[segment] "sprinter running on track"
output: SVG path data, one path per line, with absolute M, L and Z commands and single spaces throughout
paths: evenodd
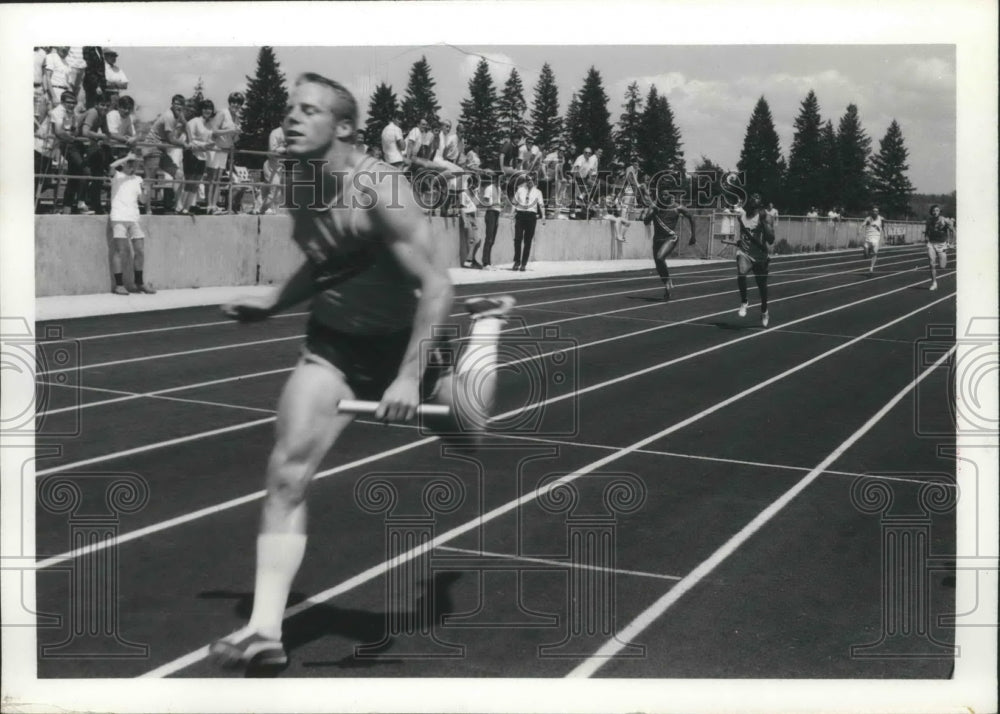
M 495 389 L 498 333 L 514 298 L 478 299 L 465 303 L 473 317 L 472 339 L 452 372 L 441 367 L 423 368 L 434 352 L 431 329 L 447 320 L 454 293 L 446 271 L 434 265 L 429 227 L 400 171 L 359 152 L 355 146 L 358 112 L 355 98 L 340 84 L 316 74 L 303 74 L 291 93 L 284 121 L 288 157 L 300 161 L 294 170 L 287 172 L 285 190 L 293 222 L 293 238 L 307 257 L 301 267 L 268 298 L 248 299 L 223 307 L 227 315 L 239 320 L 260 320 L 313 297 L 303 354 L 285 386 L 278 405 L 275 445 L 267 465 L 266 490 L 256 548 L 256 575 L 252 613 L 247 627 L 210 645 L 210 656 L 222 665 L 284 666 L 288 660 L 281 640 L 283 615 L 292 583 L 302 561 L 306 544 L 306 490 L 319 464 L 354 416 L 338 411 L 339 401 L 358 398 L 380 401 L 374 418 L 389 421 L 412 420 L 422 399 L 438 401 L 474 419 L 473 431 L 484 429 Z
M 736 255 L 738 274 L 738 285 L 741 303 L 738 313 L 741 318 L 746 316 L 748 307 L 747 286 L 747 273 L 753 271 L 760 296 L 762 326 L 767 327 L 769 323 L 767 282 L 770 254 L 769 246 L 773 245 L 775 238 L 774 228 L 770 217 L 763 205 L 759 194 L 750 194 L 745 207 L 737 209 L 739 235 L 736 241 Z
M 947 251 L 949 235 L 954 233 L 954 223 L 949 219 L 941 216 L 941 210 L 939 205 L 935 204 L 930 207 L 930 214 L 925 224 L 924 234 L 927 242 L 927 251 L 932 282 L 929 291 L 937 290 L 937 271 L 939 267 L 943 271 L 947 266 Z
M 679 239 L 677 230 L 680 217 L 684 216 L 690 225 L 691 235 L 689 245 L 695 243 L 695 230 L 693 218 L 688 210 L 676 201 L 674 195 L 667 190 L 666 186 L 661 186 L 657 199 L 643 213 L 642 220 L 645 225 L 653 224 L 653 256 L 656 269 L 664 285 L 664 300 L 669 300 L 673 285 L 665 259 L 677 246 Z

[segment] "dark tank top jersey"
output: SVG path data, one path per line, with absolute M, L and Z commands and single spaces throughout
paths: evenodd
M 398 170 L 371 157 L 365 157 L 345 177 L 341 194 L 331 205 L 318 209 L 307 207 L 308 200 L 295 202 L 291 214 L 294 222 L 293 238 L 313 265 L 315 279 L 324 289 L 313 299 L 312 317 L 329 328 L 345 333 L 371 335 L 396 333 L 411 327 L 416 312 L 418 284 L 401 267 L 383 239 L 369 228 L 361 232 L 358 226 L 363 214 L 375 199 L 372 189 L 380 181 L 400 181 L 399 192 L 410 191 L 409 184 Z M 286 181 L 287 196 L 296 188 L 288 177 Z
M 679 221 L 681 214 L 680 206 L 676 205 L 667 207 L 654 209 L 652 223 L 654 227 L 654 237 L 672 237 L 672 234 L 677 232 Z
M 763 223 L 764 219 L 762 210 L 755 211 L 751 216 L 741 209 L 737 216 L 740 227 L 740 235 L 737 241 L 737 249 L 755 262 L 768 260 L 769 256 L 766 246 Z
M 949 230 L 949 222 L 943 217 L 942 216 L 928 218 L 925 230 L 929 241 L 938 243 L 947 241 Z

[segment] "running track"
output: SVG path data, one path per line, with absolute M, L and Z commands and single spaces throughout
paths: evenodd
M 857 252 L 780 257 L 771 264 L 771 328 L 761 329 L 752 278 L 750 315 L 738 319 L 734 268 L 727 262 L 675 270 L 674 298 L 665 304 L 652 271 L 464 286 L 456 296 L 513 291 L 519 304 L 503 338 L 497 430 L 475 461 L 415 427 L 355 423 L 323 464 L 310 493 L 310 541 L 286 614 L 285 638 L 292 662 L 280 676 L 947 678 L 950 658 L 852 658 L 850 646 L 876 642 L 883 630 L 881 517 L 852 505 L 852 487 L 863 484 L 892 489 L 894 508 L 915 511 L 919 489 L 933 481 L 954 488 L 947 382 L 950 336 L 935 336 L 931 358 L 916 358 L 929 329 L 955 323 L 955 278 L 952 265 L 931 293 L 922 247 L 885 249 L 874 278 Z M 251 605 L 256 524 L 277 396 L 298 351 L 305 318 L 300 312 L 250 326 L 224 321 L 214 307 L 61 321 L 62 340 L 42 344 L 38 425 L 37 610 L 62 619 L 38 630 L 39 646 L 62 644 L 94 612 L 74 613 L 84 575 L 102 563 L 117 611 L 102 615 L 132 648 L 107 637 L 81 638 L 38 658 L 38 677 L 239 676 L 215 671 L 204 658 L 207 643 L 242 626 Z M 135 474 L 148 488 L 148 499 L 114 523 L 111 540 L 74 542 L 70 534 L 87 528 L 81 514 L 105 513 L 104 490 L 116 474 Z M 935 618 L 954 609 L 953 577 L 944 569 L 929 580 L 930 635 L 943 644 L 954 640 Z M 930 528 L 930 555 L 944 564 L 954 553 L 954 515 L 935 513 Z M 397 486 L 399 497 L 389 514 L 360 507 L 365 485 L 382 476 Z M 421 488 L 436 479 L 455 488 L 432 517 L 422 507 Z M 76 484 L 81 500 L 72 517 L 52 506 L 65 491 L 41 494 L 59 481 Z M 604 497 L 612 481 L 631 485 L 617 490 L 619 511 L 608 511 Z M 469 323 L 455 305 L 455 323 L 464 335 Z M 415 540 L 390 541 L 390 535 L 416 532 Z M 596 552 L 570 546 L 596 541 Z M 921 646 L 905 637 L 895 649 Z

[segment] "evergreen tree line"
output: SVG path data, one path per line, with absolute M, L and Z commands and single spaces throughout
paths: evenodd
M 726 172 L 704 155 L 690 176 L 686 174 L 683 144 L 668 97 L 660 95 L 654 85 L 644 93 L 636 81 L 626 88 L 617 122 L 613 127 L 608 97 L 599 71 L 591 66 L 580 89 L 571 95 L 565 116 L 560 116 L 558 88 L 550 64 L 543 64 L 529 107 L 520 73 L 513 67 L 501 89 L 497 86 L 484 57 L 469 80 L 467 97 L 460 102 L 466 147 L 474 149 L 488 167 L 495 159 L 504 140 L 514 133 L 526 134 L 545 152 L 563 148 L 571 161 L 586 147 L 603 151 L 601 171 L 635 162 L 647 177 L 663 171 L 677 172 L 692 197 L 697 188 L 699 204 L 718 202 Z M 857 106 L 851 103 L 835 127 L 832 120 L 823 121 L 815 93 L 811 89 L 801 104 L 787 161 L 782 154 L 769 105 L 762 95 L 748 121 L 735 178 L 746 192 L 755 192 L 787 214 L 802 215 L 814 207 L 825 212 L 833 207 L 850 216 L 862 215 L 875 202 L 884 216 L 901 219 L 910 214 L 910 198 L 915 191 L 907 176 L 908 154 L 899 123 L 893 118 L 875 153 L 861 122 Z M 436 98 L 431 68 L 424 56 L 411 66 L 406 90 L 401 102 L 390 85 L 379 83 L 370 99 L 365 132 L 369 143 L 377 145 L 383 128 L 395 116 L 405 132 L 424 118 L 436 123 L 441 108 Z M 287 99 L 284 77 L 270 47 L 260 49 L 256 76 L 248 79 L 247 103 L 239 148 L 266 149 L 268 132 L 279 124 Z

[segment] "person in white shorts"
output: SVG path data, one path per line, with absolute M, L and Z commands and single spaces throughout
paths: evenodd
M 218 206 L 222 185 L 222 176 L 229 163 L 229 158 L 240 132 L 240 116 L 245 99 L 241 92 L 232 92 L 228 98 L 228 108 L 223 109 L 215 114 L 211 128 L 217 151 L 210 152 L 207 164 L 207 177 L 209 184 L 207 199 L 208 213 L 213 214 L 224 214 L 226 210 Z
M 136 166 L 142 160 L 132 153 L 110 164 L 111 177 L 111 201 L 110 218 L 114 248 L 111 261 L 115 281 L 114 294 L 123 295 L 129 294 L 123 283 L 122 265 L 128 250 L 128 244 L 131 239 L 133 257 L 134 279 L 137 293 L 155 294 L 155 290 L 144 283 L 143 273 L 144 263 L 144 243 L 145 235 L 140 222 L 140 203 L 145 203 L 146 185 L 142 178 L 135 175 Z
M 268 149 L 269 155 L 262 168 L 262 177 L 267 184 L 261 188 L 261 211 L 265 214 L 270 215 L 275 214 L 277 209 L 281 207 L 283 196 L 282 186 L 284 179 L 283 168 L 281 162 L 287 151 L 287 144 L 283 127 L 280 125 L 271 131 L 268 142 Z
M 873 276 L 881 240 L 885 228 L 883 219 L 880 215 L 878 205 L 873 205 L 870 210 L 869 214 L 862 224 L 861 229 L 864 235 L 864 243 L 863 250 L 865 258 L 871 259 L 868 275 Z

